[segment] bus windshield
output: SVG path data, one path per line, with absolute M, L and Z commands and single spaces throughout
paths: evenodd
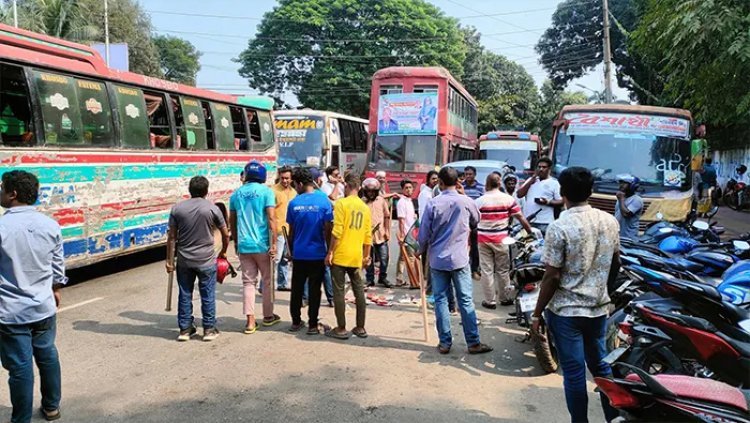
M 371 160 L 369 166 L 371 170 L 405 171 L 424 172 L 434 169 L 437 155 L 437 137 L 433 135 L 410 135 L 406 136 L 376 136 Z
M 606 193 L 615 193 L 618 189 L 618 178 L 627 174 L 635 176 L 641 179 L 645 194 L 655 194 L 671 191 L 688 191 L 691 187 L 690 162 L 690 144 L 687 140 L 669 137 L 628 133 L 568 134 L 562 128 L 557 135 L 554 155 L 555 163 L 554 172 L 556 176 L 567 167 L 582 166 L 591 170 L 595 178 L 595 192 Z
M 315 116 L 293 115 L 295 116 L 275 116 L 275 124 L 279 148 L 278 165 L 283 166 L 319 166 L 323 156 L 325 125 L 323 117 Z
M 480 158 L 483 159 L 503 161 L 514 167 L 518 171 L 528 170 L 531 169 L 532 161 L 536 154 L 536 150 L 516 150 L 494 149 L 485 149 L 480 151 Z

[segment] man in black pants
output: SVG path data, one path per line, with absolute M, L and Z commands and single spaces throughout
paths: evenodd
M 287 214 L 287 222 L 289 226 L 289 249 L 292 253 L 293 264 L 292 287 L 290 306 L 290 312 L 292 319 L 292 325 L 289 330 L 295 333 L 304 327 L 304 323 L 301 319 L 301 311 L 305 282 L 309 283 L 309 303 L 308 312 L 309 324 L 307 333 L 311 335 L 318 334 L 327 329 L 318 321 L 321 293 L 321 285 L 323 281 L 325 268 L 324 260 L 327 253 L 327 244 L 330 240 L 333 220 L 333 211 L 331 203 L 326 197 L 315 192 L 315 186 L 310 170 L 303 168 L 297 168 L 293 174 L 292 181 L 299 195 L 289 203 Z

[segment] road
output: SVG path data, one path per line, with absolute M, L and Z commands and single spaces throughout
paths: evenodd
M 166 279 L 161 251 L 152 251 L 69 273 L 76 284 L 64 289 L 58 324 L 58 342 L 63 368 L 63 422 L 223 422 L 246 421 L 287 422 L 369 421 L 398 422 L 568 422 L 562 388 L 562 378 L 559 374 L 543 375 L 528 345 L 514 341 L 522 332 L 505 323 L 507 309 L 492 312 L 479 308 L 482 340 L 496 348 L 490 355 L 469 356 L 460 331 L 459 318 L 453 317 L 454 347 L 450 355 L 442 356 L 435 351 L 434 315 L 429 314 L 433 341 L 424 343 L 421 315 L 416 305 L 368 306 L 367 325 L 370 338 L 339 341 L 320 336 L 289 333 L 288 292 L 276 294 L 277 311 L 285 321 L 269 329 L 265 328 L 252 335 L 244 335 L 239 276 L 218 287 L 217 297 L 218 326 L 223 333 L 211 344 L 196 340 L 178 344 L 175 313 L 164 312 Z M 0 384 L 0 419 L 11 415 L 6 383 Z M 591 393 L 589 407 L 592 421 L 603 421 L 597 394 Z M 321 316 L 329 324 L 334 322 L 333 309 L 323 306 Z M 398 288 L 390 293 L 398 298 L 416 292 Z M 346 317 L 353 322 L 354 309 Z M 391 268 L 395 270 L 395 253 Z
M 720 207 L 720 208 L 714 220 L 718 221 L 720 225 L 725 227 L 726 231 L 723 238 L 730 239 L 745 233 L 750 232 L 750 212 L 746 211 L 735 211 L 728 207 Z

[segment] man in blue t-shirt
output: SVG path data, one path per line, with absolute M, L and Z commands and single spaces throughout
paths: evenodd
M 280 321 L 280 317 L 273 313 L 273 298 L 271 294 L 273 280 L 270 273 L 272 259 L 276 252 L 276 236 L 275 199 L 273 191 L 265 185 L 266 177 L 266 168 L 257 161 L 250 161 L 245 168 L 245 183 L 233 193 L 230 199 L 230 223 L 233 236 L 235 249 L 240 259 L 242 269 L 243 291 L 243 310 L 247 320 L 245 334 L 253 334 L 257 329 L 255 314 L 255 291 L 259 271 L 266 295 L 263 296 L 263 326 L 272 326 Z
M 326 196 L 315 193 L 315 187 L 312 176 L 309 170 L 304 168 L 297 168 L 294 173 L 292 179 L 298 194 L 289 204 L 287 212 L 287 222 L 289 226 L 289 250 L 292 251 L 293 267 L 290 312 L 292 319 L 292 325 L 289 331 L 296 332 L 303 328 L 304 323 L 301 319 L 301 312 L 305 283 L 309 282 L 308 334 L 318 334 L 326 330 L 318 321 L 318 317 L 321 295 L 321 285 L 324 279 L 325 267 L 324 261 L 327 251 L 327 243 L 330 239 L 332 227 L 333 211 L 331 203 Z

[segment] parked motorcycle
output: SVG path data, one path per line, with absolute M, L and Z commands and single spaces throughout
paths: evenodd
M 749 186 L 742 182 L 738 182 L 731 178 L 727 183 L 722 198 L 723 203 L 734 210 L 750 210 L 750 186 Z

